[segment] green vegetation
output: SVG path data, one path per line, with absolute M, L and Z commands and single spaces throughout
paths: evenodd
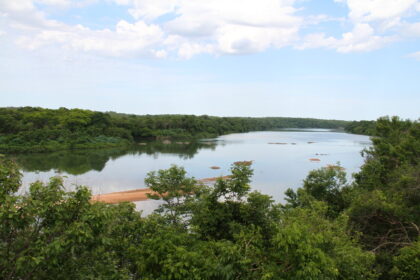
M 420 122 L 403 121 L 396 117 L 392 118 L 381 118 L 376 121 L 375 135 L 372 139 L 373 146 L 365 152 L 366 160 L 359 173 L 355 174 L 355 183 L 347 184 L 343 178 L 343 171 L 338 168 L 325 168 L 319 171 L 311 172 L 303 187 L 296 192 L 288 190 L 288 207 L 306 207 L 314 199 L 326 203 L 330 219 L 344 214 L 348 218 L 347 227 L 353 236 L 359 236 L 359 242 L 365 250 L 375 253 L 376 257 L 375 269 L 381 275 L 381 279 L 419 279 L 418 269 L 412 269 L 419 261 L 420 253 L 418 243 L 420 232 L 419 228 L 420 224 Z
M 375 135 L 376 127 L 376 121 L 355 121 L 348 123 L 345 127 L 345 131 L 351 133 L 355 134 L 368 135 L 372 136 Z
M 143 218 L 129 202 L 113 205 L 89 202 L 90 194 L 86 187 L 79 187 L 73 192 L 64 192 L 61 178 L 52 178 L 49 183 L 34 182 L 24 196 L 17 193 L 21 176 L 15 163 L 7 158 L 0 158 L 0 279 L 326 279 L 382 279 L 418 279 L 420 252 L 420 122 L 401 121 L 397 118 L 382 118 L 376 123 L 377 137 L 373 138 L 373 146 L 365 152 L 367 160 L 353 182 L 347 182 L 344 171 L 338 166 L 326 167 L 310 172 L 301 189 L 287 191 L 285 204 L 275 203 L 269 196 L 250 190 L 251 167 L 245 164 L 232 164 L 230 179 L 217 181 L 214 186 L 199 185 L 194 178 L 188 178 L 184 169 L 176 166 L 149 174 L 145 181 L 148 187 L 158 193 L 153 199 L 165 196 L 160 207 L 151 215 Z
M 155 139 L 193 139 L 213 137 L 227 133 L 288 128 L 342 128 L 348 123 L 344 121 L 295 118 L 252 118 L 230 117 L 219 117 L 184 115 L 158 115 L 154 116 L 148 115 L 143 116 L 122 114 L 97 112 L 86 110 L 61 108 L 57 110 L 28 107 L 21 108 L 0 108 L 0 152 L 39 152 L 72 149 L 78 149 L 128 146 L 136 142 Z
M 376 121 L 368 121 L 364 120 L 360 121 L 354 121 L 350 122 L 345 125 L 344 130 L 349 133 L 365 135 L 374 136 L 380 136 L 381 132 L 377 129 L 377 124 L 383 120 L 387 121 L 390 117 L 383 117 L 381 118 L 380 118 Z M 393 121 L 399 122 L 401 120 L 393 118 Z

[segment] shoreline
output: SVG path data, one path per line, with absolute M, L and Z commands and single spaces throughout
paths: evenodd
M 144 201 L 149 199 L 147 194 L 158 195 L 149 188 L 140 188 L 142 189 L 137 189 L 125 191 L 115 192 L 102 194 L 92 195 L 91 200 L 93 202 L 102 202 L 112 204 L 123 202 L 127 202 Z M 199 183 L 206 184 L 213 183 L 220 179 L 225 180 L 230 178 L 230 176 L 220 176 L 222 177 L 217 177 L 205 178 L 197 180 Z

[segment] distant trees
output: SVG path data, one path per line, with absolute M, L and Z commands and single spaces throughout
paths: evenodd
M 354 121 L 349 123 L 344 127 L 344 128 L 346 132 L 357 134 L 367 135 L 371 135 L 371 136 L 375 135 L 376 122 L 374 121 Z
M 57 110 L 29 107 L 21 108 L 0 108 L 0 152 L 25 152 L 48 151 L 67 149 L 111 147 L 128 145 L 136 141 L 143 141 L 147 139 L 178 138 L 191 139 L 206 138 L 228 133 L 285 128 L 333 128 L 344 127 L 347 122 L 332 120 L 304 119 L 294 118 L 261 118 L 219 117 L 184 115 L 148 115 L 142 116 L 112 113 L 103 113 L 86 110 L 61 108 Z

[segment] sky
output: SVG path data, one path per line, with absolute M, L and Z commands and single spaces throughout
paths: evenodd
M 387 115 L 397 115 L 403 118 L 418 119 L 420 115 L 420 0 L 0 0 L 0 107 L 35 106 L 50 108 L 64 107 L 141 114 L 185 114 L 227 116 L 264 116 L 307 117 L 350 120 L 373 119 Z

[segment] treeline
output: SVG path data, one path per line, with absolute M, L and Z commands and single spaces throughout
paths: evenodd
M 354 182 L 346 182 L 346 175 L 340 166 L 326 167 L 310 172 L 300 189 L 286 191 L 287 203 L 277 204 L 269 196 L 250 190 L 251 169 L 247 162 L 232 165 L 230 179 L 217 181 L 214 186 L 200 186 L 194 178 L 188 178 L 184 169 L 176 166 L 148 174 L 145 184 L 158 194 L 151 199 L 163 198 L 163 204 L 151 215 L 143 218 L 135 209 L 134 204 L 124 203 L 113 205 L 91 202 L 88 188 L 80 187 L 74 192 L 64 192 L 61 178 L 52 178 L 49 183 L 34 182 L 28 194 L 18 196 L 21 175 L 15 163 L 5 158 L 0 159 L 0 279 L 190 279 L 303 279 L 346 280 L 350 279 L 419 280 L 420 269 L 420 123 L 383 118 L 377 121 L 376 130 L 379 137 L 373 138 L 373 146 L 366 151 L 366 160 Z
M 345 131 L 350 133 L 357 134 L 374 136 L 376 133 L 376 121 L 355 121 L 348 123 L 345 127 Z
M 24 152 L 47 151 L 66 149 L 110 147 L 128 145 L 137 141 L 143 141 L 149 139 L 159 139 L 172 138 L 176 139 L 207 138 L 229 133 L 288 128 L 343 128 L 348 122 L 335 120 L 326 120 L 302 118 L 255 118 L 233 117 L 220 117 L 185 115 L 136 115 L 120 114 L 112 112 L 105 113 L 86 110 L 61 108 L 57 110 L 29 107 L 21 108 L 0 108 L 0 151 L 7 152 Z
M 349 133 L 365 135 L 374 136 L 379 136 L 381 135 L 381 131 L 377 130 L 377 121 L 369 121 L 364 120 L 360 121 L 354 121 L 350 122 L 345 125 L 344 130 Z M 391 119 L 394 121 L 398 122 L 401 120 L 397 119 Z M 388 117 L 382 117 L 384 118 L 379 118 L 382 119 L 388 119 Z

